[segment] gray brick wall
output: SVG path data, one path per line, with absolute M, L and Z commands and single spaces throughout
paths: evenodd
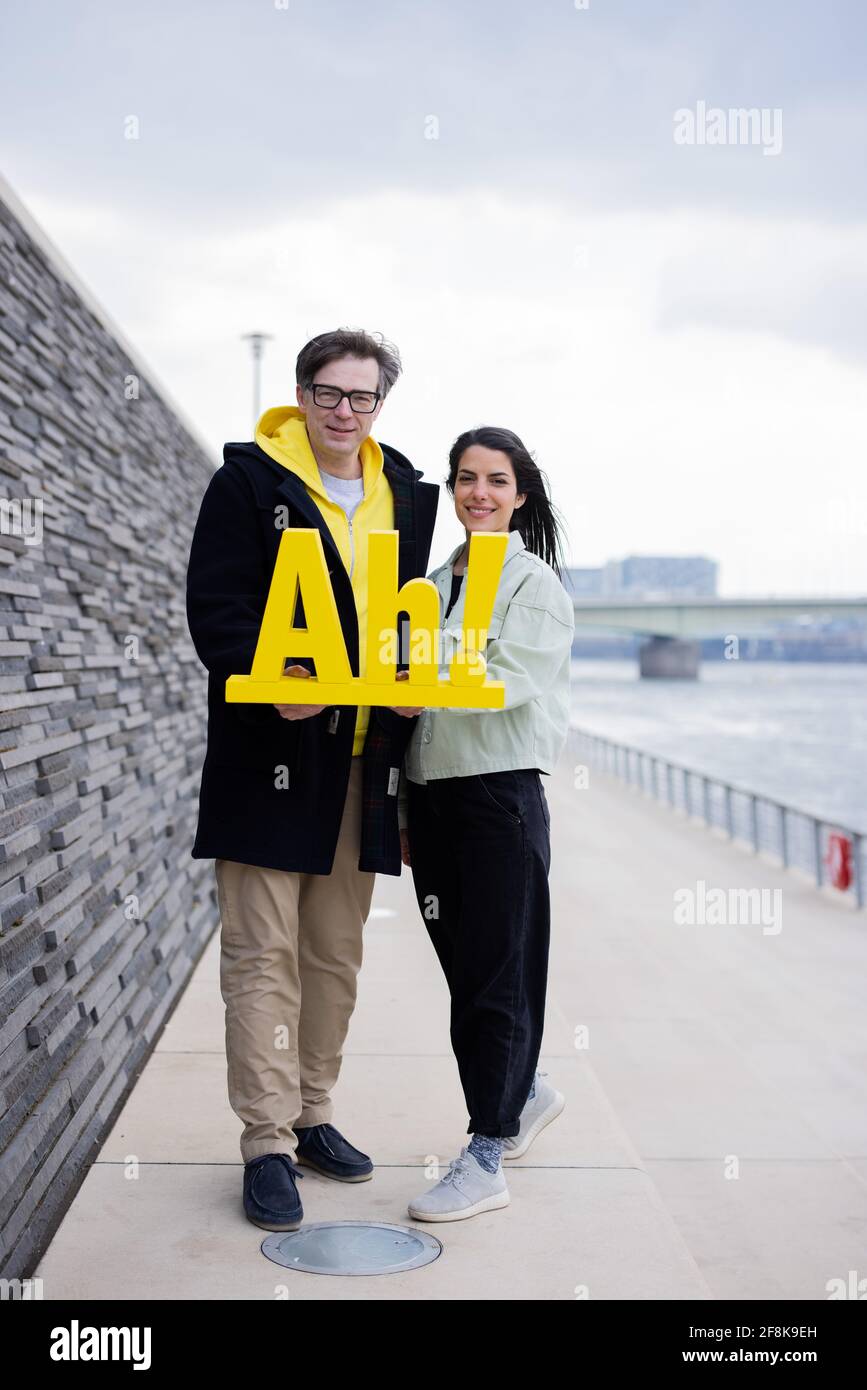
M 206 678 L 188 638 L 184 600 L 185 571 L 197 508 L 214 463 L 186 426 L 20 208 L 0 199 L 0 546 L 0 1276 L 31 1273 L 180 995 L 217 921 L 210 862 L 190 859 L 206 721 Z

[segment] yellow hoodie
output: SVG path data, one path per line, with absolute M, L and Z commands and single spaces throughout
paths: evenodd
M 367 537 L 370 530 L 394 530 L 393 494 L 383 471 L 383 455 L 379 444 L 370 436 L 359 446 L 365 494 L 350 523 L 343 508 L 329 498 L 308 438 L 303 412 L 296 406 L 280 406 L 265 411 L 256 427 L 255 440 L 262 450 L 303 481 L 311 498 L 322 513 L 351 581 L 358 619 L 360 676 L 365 674 L 366 651 L 368 555 Z M 358 707 L 353 746 L 353 757 L 362 753 L 369 721 L 369 707 Z

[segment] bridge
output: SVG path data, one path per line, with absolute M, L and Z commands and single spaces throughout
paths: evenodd
M 574 600 L 576 629 L 603 630 L 641 635 L 647 638 L 639 650 L 640 675 L 644 677 L 696 678 L 699 670 L 700 648 L 698 639 L 710 637 L 737 638 L 778 629 L 781 620 L 794 624 L 806 619 L 827 620 L 851 618 L 867 621 L 867 596 L 818 598 L 766 597 L 732 599 L 701 596 L 669 599 L 582 596 Z

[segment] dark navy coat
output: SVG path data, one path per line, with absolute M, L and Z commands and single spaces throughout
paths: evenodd
M 275 524 L 275 508 L 289 508 L 279 515 L 288 527 L 315 527 L 320 531 L 352 672 L 359 675 L 357 614 L 350 580 L 325 521 L 302 481 L 253 443 L 226 444 L 223 464 L 208 482 L 194 530 L 187 573 L 186 612 L 193 645 L 208 674 L 207 750 L 202 771 L 194 858 L 222 858 L 278 869 L 323 874 L 331 872 L 351 765 L 355 709 L 331 707 L 307 719 L 288 721 L 270 704 L 226 703 L 224 683 L 230 674 L 249 674 L 282 532 Z M 363 753 L 363 812 L 360 869 L 397 875 L 401 872 L 396 793 L 397 773 L 415 721 L 373 707 Z M 383 444 L 384 471 L 393 493 L 395 528 L 399 533 L 399 583 L 426 575 L 439 493 L 397 450 Z M 275 786 L 276 768 L 288 767 L 288 787 Z M 295 625 L 303 625 L 303 611 L 295 614 Z

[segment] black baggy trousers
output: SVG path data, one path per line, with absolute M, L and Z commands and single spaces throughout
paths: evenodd
M 550 816 L 538 769 L 524 769 L 433 780 L 424 785 L 408 782 L 408 831 L 413 879 L 420 910 L 451 992 L 450 1034 L 469 1114 L 468 1132 L 501 1137 L 515 1136 L 538 1062 L 544 1022 L 550 931 Z

